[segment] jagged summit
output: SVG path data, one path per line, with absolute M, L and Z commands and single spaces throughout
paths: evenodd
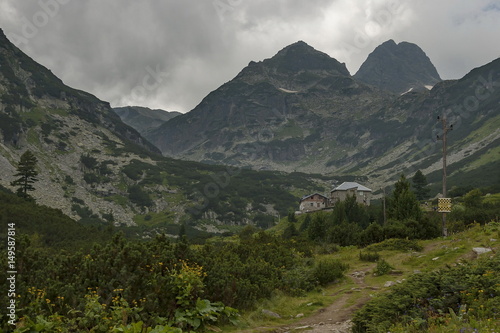
M 351 76 L 344 63 L 339 62 L 325 53 L 319 51 L 302 41 L 298 41 L 284 48 L 271 58 L 263 61 L 263 65 L 269 67 L 275 67 L 277 71 L 285 73 L 296 72 L 307 70 L 319 70 L 323 71 L 336 72 L 340 75 L 347 76 Z
M 328 55 L 315 49 L 303 41 L 299 41 L 285 47 L 276 53 L 273 57 L 257 62 L 252 61 L 234 78 L 248 84 L 255 84 L 265 82 L 269 83 L 277 89 L 296 92 L 301 91 L 306 91 L 320 82 L 325 79 L 330 79 L 337 78 L 341 80 L 345 78 L 352 80 L 352 78 L 344 63 L 341 63 Z M 351 82 L 335 84 L 340 87 L 345 84 L 349 85 Z M 323 86 L 331 86 L 331 82 L 326 84 L 322 81 Z
M 428 57 L 422 49 L 415 44 L 407 42 L 402 42 L 397 44 L 391 39 L 378 46 L 368 57 L 354 76 L 359 81 L 396 93 L 401 94 L 412 90 L 429 89 L 437 83 L 442 81 L 436 69 Z

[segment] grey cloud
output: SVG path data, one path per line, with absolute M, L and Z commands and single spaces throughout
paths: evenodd
M 128 0 L 47 0 L 31 1 L 3 0 L 0 6 L 0 26 L 12 40 L 14 36 L 22 36 L 23 20 L 33 20 L 33 16 L 43 10 L 41 3 L 46 5 L 60 1 L 58 10 L 28 43 L 20 43 L 19 47 L 37 61 L 48 67 L 68 85 L 88 91 L 116 105 L 135 104 L 185 112 L 190 110 L 210 92 L 233 77 L 251 60 L 258 61 L 273 55 L 283 47 L 300 39 L 345 63 L 353 74 L 372 50 L 390 37 L 398 42 L 406 40 L 422 46 L 444 78 L 458 78 L 473 67 L 481 65 L 500 55 L 498 43 L 493 39 L 500 26 L 498 1 L 482 0 L 458 3 L 454 0 L 426 1 L 421 2 L 386 0 L 212 0 L 208 1 L 188 0 L 140 1 Z M 402 11 L 387 19 L 382 15 L 387 8 L 396 3 L 402 5 Z M 372 28 L 368 39 L 359 44 L 359 34 Z M 356 52 L 348 53 L 344 46 L 357 44 Z M 380 30 L 375 32 L 376 23 L 380 21 Z

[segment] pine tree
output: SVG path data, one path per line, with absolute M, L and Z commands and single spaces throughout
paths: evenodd
M 302 232 L 307 231 L 311 223 L 311 216 L 310 214 L 306 214 L 306 216 L 304 220 L 300 226 L 299 231 Z
M 307 231 L 309 239 L 313 240 L 318 241 L 324 240 L 326 233 L 325 219 L 323 215 L 317 214 L 315 214 L 314 217 L 310 223 Z
M 36 167 L 38 160 L 31 151 L 27 150 L 20 158 L 17 168 L 17 172 L 14 176 L 18 178 L 11 183 L 12 186 L 18 186 L 17 193 L 20 197 L 26 198 L 30 197 L 28 193 L 30 191 L 34 191 L 35 189 L 33 185 L 38 180 L 36 177 L 38 174 Z
M 420 221 L 422 216 L 422 212 L 419 206 L 419 203 L 414 193 L 410 189 L 410 184 L 406 177 L 402 174 L 400 178 L 396 184 L 395 183 L 395 188 L 389 201 L 388 218 L 396 219 L 401 221 L 407 219 L 414 219 Z
M 285 229 L 283 233 L 283 238 L 286 239 L 290 239 L 299 235 L 294 223 L 288 223 L 288 225 Z
M 413 188 L 414 188 L 417 200 L 424 200 L 428 198 L 428 195 L 430 190 L 427 186 L 427 180 L 424 174 L 419 170 L 418 170 L 412 178 Z

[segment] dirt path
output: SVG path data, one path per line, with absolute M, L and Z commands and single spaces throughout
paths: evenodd
M 357 287 L 331 296 L 342 294 L 334 303 L 324 309 L 320 309 L 317 313 L 298 322 L 292 325 L 275 329 L 267 332 L 285 333 L 288 332 L 297 332 L 304 331 L 310 333 L 324 333 L 328 332 L 345 333 L 351 333 L 350 329 L 352 324 L 351 320 L 354 313 L 371 299 L 369 295 L 372 290 L 377 290 L 381 288 L 369 286 L 365 283 L 364 278 L 366 274 L 373 270 L 374 265 L 362 271 L 350 272 L 349 277 L 356 283 Z M 427 254 L 445 246 L 450 246 L 448 242 L 443 241 L 425 247 L 421 254 Z M 468 251 L 457 258 L 471 259 L 477 257 L 473 251 Z M 361 295 L 352 301 L 354 293 L 361 293 Z
M 379 287 L 368 285 L 365 281 L 365 276 L 371 272 L 375 266 L 375 264 L 366 267 L 362 270 L 349 272 L 347 276 L 355 283 L 355 287 L 351 289 L 339 291 L 329 296 L 333 297 L 332 304 L 307 317 L 302 318 L 293 324 L 284 325 L 280 327 L 260 327 L 242 331 L 246 333 L 291 333 L 296 332 L 319 333 L 333 332 L 340 333 L 350 333 L 350 329 L 352 325 L 351 320 L 355 312 L 370 300 L 375 290 L 386 289 L 386 287 Z M 472 248 L 476 243 L 472 243 L 464 245 L 457 240 L 452 239 L 434 242 L 425 246 L 423 250 L 419 254 L 419 256 L 426 255 L 431 261 L 440 252 L 444 249 L 448 249 L 453 252 L 459 242 L 463 246 Z M 453 260 L 466 259 L 470 260 L 477 258 L 477 255 L 471 250 L 456 256 Z M 497 250 L 493 247 L 493 251 Z
M 376 288 L 367 286 L 364 280 L 364 276 L 373 269 L 371 267 L 362 271 L 351 272 L 348 276 L 358 285 L 350 290 L 339 292 L 330 296 L 335 297 L 341 295 L 337 300 L 327 307 L 319 310 L 318 312 L 291 325 L 272 329 L 270 328 L 264 329 L 265 332 L 272 332 L 279 333 L 304 331 L 314 333 L 322 333 L 329 332 L 346 333 L 350 332 L 351 324 L 351 319 L 355 311 L 357 310 L 370 299 L 369 290 L 376 290 Z M 362 293 L 357 296 L 356 293 Z

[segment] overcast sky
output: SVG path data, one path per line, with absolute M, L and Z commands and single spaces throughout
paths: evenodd
M 115 106 L 138 105 L 187 112 L 196 106 L 206 95 L 234 77 L 252 60 L 259 61 L 271 57 L 284 47 L 300 40 L 346 64 L 351 74 L 355 74 L 361 64 L 375 47 L 390 39 L 415 43 L 425 51 L 444 79 L 460 78 L 472 69 L 500 57 L 500 0 L 303 0 L 48 0 L 30 1 L 0 0 L 0 26 L 13 43 L 38 62 L 49 68 L 68 85 L 91 93 Z

